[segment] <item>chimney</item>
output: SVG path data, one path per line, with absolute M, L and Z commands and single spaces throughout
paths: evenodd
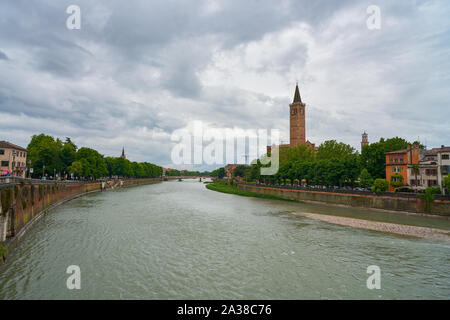
M 442 145 L 441 144 L 441 148 L 444 148 L 446 146 Z

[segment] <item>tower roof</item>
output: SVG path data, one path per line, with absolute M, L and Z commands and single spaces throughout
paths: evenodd
M 296 85 L 294 98 L 293 103 L 302 103 L 299 90 L 298 83 Z

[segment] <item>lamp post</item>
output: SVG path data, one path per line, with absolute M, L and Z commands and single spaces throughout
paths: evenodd
M 31 178 L 31 171 L 30 173 L 31 169 L 31 160 L 28 160 L 28 178 Z
M 15 162 L 16 152 L 14 149 L 12 152 L 13 161 L 12 162 L 12 174 L 14 178 L 15 174 L 15 172 L 14 174 L 15 168 Z
M 42 180 L 43 179 L 44 181 L 45 171 L 45 164 L 43 164 Z
M 54 174 L 53 179 L 56 180 L 56 168 L 54 168 Z

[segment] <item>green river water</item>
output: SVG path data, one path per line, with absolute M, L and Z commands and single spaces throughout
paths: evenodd
M 366 210 L 243 197 L 211 191 L 196 180 L 186 180 L 182 182 L 173 181 L 88 195 L 69 202 L 57 208 L 41 219 L 10 254 L 6 263 L 0 267 L 0 299 L 424 299 L 450 299 L 450 243 L 411 238 L 335 225 L 292 215 L 291 211 L 322 213 L 416 225 L 450 229 L 450 221 L 377 212 Z M 65 284 L 69 275 L 65 272 L 69 265 L 78 265 L 81 271 L 81 290 L 69 290 Z M 366 287 L 367 269 L 372 264 L 381 268 L 381 289 L 370 290 Z

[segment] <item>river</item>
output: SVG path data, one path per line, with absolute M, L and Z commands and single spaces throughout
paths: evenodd
M 339 226 L 292 215 L 292 211 L 323 213 L 350 216 L 365 216 L 371 219 L 450 229 L 450 221 L 381 213 L 365 210 L 242 197 L 207 190 L 204 184 L 194 180 L 173 181 L 88 195 L 69 202 L 53 210 L 39 221 L 10 254 L 6 263 L 0 267 L 0 299 L 424 299 L 450 299 L 450 243 L 431 241 Z M 367 266 L 378 265 L 381 271 L 381 289 L 369 290 L 366 285 Z M 81 290 L 69 290 L 65 283 L 70 275 L 65 272 L 69 265 L 78 265 L 81 271 Z

